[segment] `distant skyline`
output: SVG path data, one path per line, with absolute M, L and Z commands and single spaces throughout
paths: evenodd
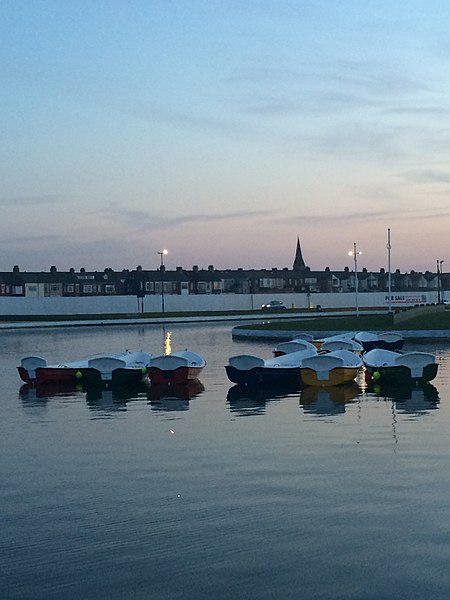
M 313 270 L 353 268 L 350 252 L 355 241 L 360 252 L 358 267 L 376 271 L 387 266 L 387 229 L 391 228 L 391 269 L 436 271 L 436 260 L 444 260 L 443 271 L 450 271 L 450 125 L 450 43 L 448 37 L 450 4 L 441 0 L 394 2 L 270 0 L 131 0 L 125 3 L 118 0 L 3 0 L 0 26 L 2 129 L 0 144 L 0 271 L 10 271 L 16 263 L 24 271 L 81 269 L 157 269 L 162 248 L 169 249 L 164 261 L 168 269 L 214 266 L 218 269 L 292 267 L 298 235 L 305 262 Z

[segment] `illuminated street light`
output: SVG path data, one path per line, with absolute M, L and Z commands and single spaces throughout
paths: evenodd
M 349 256 L 353 256 L 354 262 L 355 284 L 355 296 L 356 314 L 357 318 L 359 316 L 359 312 L 358 289 L 358 283 L 357 260 L 357 255 L 361 255 L 361 252 L 357 251 L 356 241 L 353 245 L 353 251 L 349 251 L 348 254 Z
M 164 290 L 164 274 L 165 270 L 164 263 L 164 256 L 168 254 L 168 251 L 169 250 L 165 249 L 157 252 L 160 256 L 160 265 L 161 287 L 161 310 L 163 314 L 165 311 Z

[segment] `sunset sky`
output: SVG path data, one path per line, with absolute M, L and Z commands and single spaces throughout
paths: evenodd
M 0 164 L 0 270 L 48 270 L 52 264 L 59 269 L 158 268 L 160 251 L 167 247 L 166 266 L 234 268 L 292 267 L 298 235 L 306 264 L 315 270 L 353 267 L 348 253 L 357 242 L 360 266 L 374 271 L 387 266 L 387 228 L 392 230 L 392 269 L 436 270 L 436 260 L 444 260 L 443 271 L 450 271 L 450 2 L 433 0 L 398 2 L 384 0 L 2 0 L 0 34 L 1 159 Z

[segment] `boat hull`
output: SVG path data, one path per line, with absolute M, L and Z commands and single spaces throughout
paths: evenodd
M 242 385 L 266 385 L 270 386 L 281 385 L 293 385 L 301 383 L 300 368 L 275 368 L 254 367 L 248 370 L 239 369 L 228 364 L 225 368 L 229 380 L 234 383 Z
M 308 386 L 320 387 L 329 386 L 335 386 L 344 385 L 353 382 L 357 376 L 359 368 L 353 367 L 338 367 L 331 370 L 325 375 L 322 375 L 313 369 L 307 368 L 301 368 L 301 377 L 304 384 Z
M 418 384 L 426 383 L 431 381 L 436 377 L 438 369 L 438 364 L 435 359 L 434 355 L 422 352 L 408 352 L 403 354 L 386 350 L 379 349 L 375 349 L 364 356 L 364 362 L 366 370 L 365 376 L 367 381 L 371 380 L 393 384 L 401 385 L 410 382 Z
M 422 384 L 430 382 L 436 377 L 438 370 L 438 363 L 433 363 L 424 367 L 420 376 L 415 377 L 411 375 L 411 371 L 408 367 L 400 365 L 390 366 L 368 367 L 366 365 L 366 380 L 390 384 L 404 385 L 410 383 Z
M 79 369 L 73 368 L 58 368 L 45 367 L 36 369 L 36 377 L 35 381 L 36 385 L 44 385 L 49 383 L 70 382 L 75 382 L 79 377 L 78 373 L 82 373 Z
M 204 367 L 194 367 L 182 366 L 172 370 L 162 369 L 150 366 L 147 370 L 148 377 L 153 385 L 180 385 L 199 378 Z
M 127 352 L 111 355 L 102 355 L 65 364 L 50 365 L 42 358 L 33 356 L 22 359 L 21 364 L 18 368 L 19 376 L 25 383 L 35 385 L 43 385 L 55 383 L 80 383 L 92 385 L 132 385 L 142 382 L 150 356 L 143 352 Z
M 29 375 L 25 369 L 19 367 L 19 374 L 25 383 L 37 385 L 46 385 L 56 383 L 82 383 L 88 385 L 100 385 L 109 384 L 116 385 L 137 384 L 143 381 L 143 372 L 139 369 L 117 369 L 113 371 L 111 378 L 106 380 L 102 379 L 101 373 L 96 369 L 84 368 L 77 369 L 51 368 L 48 367 L 36 369 L 36 378 L 30 379 Z

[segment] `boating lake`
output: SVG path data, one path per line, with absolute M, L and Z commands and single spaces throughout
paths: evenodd
M 242 395 L 227 379 L 224 367 L 230 355 L 248 353 L 270 357 L 273 342 L 232 341 L 231 324 L 203 325 L 95 327 L 2 332 L 2 358 L 0 364 L 1 414 L 1 483 L 0 594 L 2 599 L 146 599 L 155 600 L 288 599 L 341 600 L 419 599 L 448 600 L 450 591 L 450 344 L 405 344 L 405 348 L 435 352 L 440 365 L 437 378 L 426 388 L 384 390 L 380 383 L 373 391 L 357 384 L 331 390 L 277 390 Z M 207 363 L 199 384 L 170 399 L 143 389 L 118 391 L 44 390 L 22 387 L 16 368 L 21 358 L 35 353 L 53 363 L 128 349 L 160 354 L 169 343 L 174 351 L 188 348 L 205 356 Z

